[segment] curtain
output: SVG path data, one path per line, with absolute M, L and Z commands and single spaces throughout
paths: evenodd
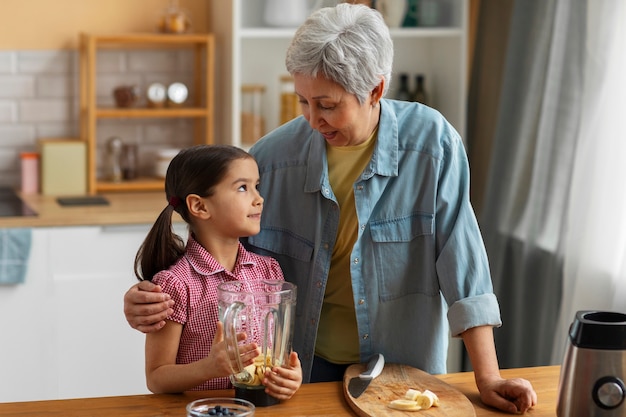
M 549 364 L 558 317 L 562 290 L 563 260 L 563 237 L 567 230 L 567 216 L 582 107 L 583 70 L 586 5 L 583 0 L 519 0 L 514 3 L 511 19 L 498 112 L 484 201 L 479 218 L 489 257 L 495 292 L 500 302 L 503 326 L 494 331 L 501 368 Z
M 618 0 L 516 0 L 512 11 L 492 147 L 488 149 L 490 161 L 479 218 L 489 257 L 495 291 L 500 303 L 504 326 L 494 331 L 501 368 L 558 364 L 562 362 L 569 326 L 578 310 L 605 310 L 626 312 L 626 152 L 625 115 L 622 102 L 626 93 L 626 2 Z
M 567 232 L 564 238 L 564 248 L 563 295 L 557 329 L 555 333 L 552 359 L 555 364 L 562 361 L 566 342 L 568 328 L 578 310 L 596 310 L 626 312 L 626 144 L 624 100 L 626 92 L 626 4 L 623 0 L 588 0 L 586 49 L 582 104 L 582 114 L 578 136 L 578 147 L 574 156 L 574 167 L 571 180 L 571 191 L 568 203 Z

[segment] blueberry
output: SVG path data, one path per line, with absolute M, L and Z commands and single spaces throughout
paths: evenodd
M 226 407 L 222 407 L 221 405 L 216 405 L 216 406 L 208 410 L 208 415 L 213 416 L 234 416 L 237 415 Z

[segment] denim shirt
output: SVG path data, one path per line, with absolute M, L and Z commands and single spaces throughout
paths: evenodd
M 434 374 L 445 373 L 449 335 L 455 336 L 472 327 L 484 325 L 501 326 L 498 302 L 493 292 L 486 252 L 475 216 L 469 200 L 469 167 L 464 147 L 459 135 L 440 113 L 421 104 L 382 99 L 377 142 L 371 160 L 353 186 L 358 220 L 358 237 L 351 254 L 351 279 L 357 318 L 361 361 L 365 362 L 373 354 L 382 352 L 387 362 L 407 364 Z M 247 239 L 246 245 L 251 251 L 277 258 L 287 280 L 296 284 L 298 289 L 293 349 L 299 354 L 302 364 L 304 383 L 309 381 L 315 346 L 317 329 L 339 220 L 339 209 L 329 181 L 324 138 L 301 116 L 265 135 L 251 150 L 259 165 L 261 179 L 260 191 L 265 200 L 260 233 Z

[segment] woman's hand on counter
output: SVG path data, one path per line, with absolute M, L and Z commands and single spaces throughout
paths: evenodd
M 124 312 L 126 319 L 131 327 L 144 333 L 150 333 L 161 329 L 165 324 L 165 319 L 173 313 L 173 309 L 174 301 L 170 298 L 169 294 L 163 293 L 161 287 L 149 281 L 143 281 L 131 287 L 124 295 Z
M 481 400 L 486 404 L 513 414 L 523 414 L 537 404 L 537 396 L 530 382 L 521 378 L 503 379 L 501 378 L 479 386 Z

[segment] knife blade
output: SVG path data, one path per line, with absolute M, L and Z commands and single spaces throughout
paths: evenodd
M 384 367 L 385 360 L 382 354 L 375 355 L 369 360 L 365 371 L 356 377 L 351 378 L 348 385 L 348 391 L 352 397 L 357 398 L 365 391 L 373 379 L 380 375 Z

